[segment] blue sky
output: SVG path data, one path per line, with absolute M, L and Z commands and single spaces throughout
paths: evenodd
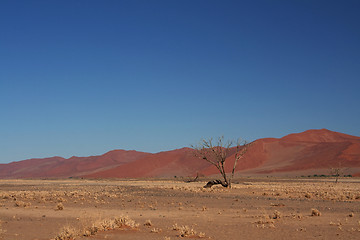
M 0 1 L 0 163 L 39 157 L 60 156 L 64 157 L 98 155 L 114 149 L 132 149 L 149 152 L 156 152 L 184 147 L 195 144 L 202 138 L 223 135 L 232 139 L 241 137 L 250 141 L 265 137 L 281 137 L 290 133 L 312 129 L 323 128 L 360 136 L 360 27 L 360 1 L 214 1 L 208 0 L 120 1 Z

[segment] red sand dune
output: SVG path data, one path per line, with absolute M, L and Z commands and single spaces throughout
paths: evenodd
M 114 150 L 100 156 L 63 158 L 59 157 L 40 159 L 33 159 L 5 164 L 0 164 L 0 178 L 31 178 L 52 177 L 56 178 L 65 177 L 113 178 L 169 177 L 178 176 L 194 176 L 197 172 L 207 175 L 218 174 L 217 169 L 205 161 L 195 157 L 189 147 L 180 149 L 153 154 L 134 151 Z M 238 163 L 236 170 L 240 175 L 286 175 L 290 176 L 312 174 L 329 174 L 330 168 L 340 166 L 345 169 L 345 173 L 360 176 L 360 137 L 353 136 L 322 129 L 320 130 L 309 130 L 302 133 L 291 134 L 281 138 L 265 138 L 254 141 L 243 158 Z M 227 161 L 227 171 L 231 171 L 233 165 L 234 157 L 230 156 Z
M 45 177 L 49 178 L 70 177 L 74 177 L 108 169 L 116 167 L 136 160 L 147 155 L 150 155 L 150 153 L 139 152 L 135 151 L 114 150 L 99 156 L 81 157 L 73 157 L 66 159 L 60 157 L 56 157 L 40 159 L 32 159 L 0 165 L 0 178 L 40 178 Z
M 208 163 L 197 158 L 193 155 L 192 149 L 188 148 L 177 149 L 177 150 L 162 152 L 154 154 L 149 155 L 125 165 L 89 175 L 85 176 L 87 177 L 98 178 L 117 177 L 121 178 L 126 177 L 134 178 L 147 177 L 163 177 L 186 176 L 191 176 L 197 173 L 196 172 L 209 167 L 209 163 Z
M 238 172 L 250 174 L 281 175 L 296 175 L 309 173 L 324 174 L 329 174 L 331 168 L 342 167 L 349 174 L 356 174 L 360 172 L 360 137 L 353 136 L 335 132 L 324 129 L 319 130 L 309 130 L 302 133 L 295 134 L 291 134 L 279 139 L 262 139 L 255 141 L 249 149 L 248 154 L 244 155 L 244 159 L 237 169 Z

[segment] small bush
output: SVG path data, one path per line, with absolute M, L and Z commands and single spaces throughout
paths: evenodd
M 57 204 L 56 209 L 57 210 L 63 210 L 64 208 L 63 204 L 61 202 Z
M 71 240 L 75 239 L 75 238 L 77 235 L 76 230 L 74 228 L 67 226 L 68 227 L 64 227 L 61 231 L 55 238 L 55 240 Z
M 275 219 L 279 219 L 283 216 L 282 215 L 279 211 L 275 210 L 273 215 L 272 218 Z
M 205 237 L 205 233 L 199 232 L 201 233 L 198 233 L 193 229 L 188 226 L 179 226 L 176 224 L 173 225 L 173 230 L 175 230 L 179 232 L 179 237 L 199 238 L 201 238 Z
M 144 224 L 144 226 L 152 226 L 152 224 L 151 220 L 146 220 Z
M 196 234 L 195 230 L 191 228 L 188 226 L 181 226 L 179 230 L 180 236 L 183 237 L 191 237 L 196 236 Z
M 24 208 L 32 206 L 31 205 L 31 203 L 27 202 L 19 201 L 15 201 L 14 206 L 17 207 L 24 207 Z
M 127 216 L 123 216 L 121 217 L 115 218 L 114 223 L 118 226 L 116 227 L 123 228 L 121 227 L 138 228 L 139 226 L 139 224 L 138 224 L 133 220 L 127 217 Z
M 318 210 L 314 208 L 312 209 L 311 210 L 311 216 L 321 216 L 321 212 Z
M 178 224 L 176 222 L 173 226 L 173 230 L 177 231 L 180 230 L 180 226 L 176 225 Z
M 85 227 L 84 231 L 83 229 L 83 233 L 82 235 L 87 237 L 93 235 L 95 235 L 99 230 L 99 229 L 94 223 L 93 225 L 89 227 Z
M 106 219 L 106 220 L 101 221 L 99 224 L 100 231 L 105 231 L 112 230 L 114 229 L 116 225 L 115 220 L 110 219 Z

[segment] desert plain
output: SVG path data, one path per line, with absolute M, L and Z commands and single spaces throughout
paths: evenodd
M 360 178 L 343 178 L 336 184 L 332 178 L 240 178 L 235 179 L 231 189 L 215 186 L 210 189 L 203 188 L 206 180 L 188 183 L 183 180 L 96 180 L 76 179 L 54 180 L 0 180 L 0 238 L 5 240 L 94 239 L 162 239 L 166 240 L 184 238 L 197 239 L 360 239 Z

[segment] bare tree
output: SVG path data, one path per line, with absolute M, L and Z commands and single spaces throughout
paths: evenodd
M 331 168 L 331 172 L 330 170 L 331 175 L 335 177 L 335 183 L 338 183 L 338 180 L 343 171 L 340 167 L 335 167 L 337 168 Z
M 250 144 L 245 142 L 242 145 L 240 139 L 236 142 L 232 141 L 224 141 L 224 136 L 218 138 L 216 142 L 214 143 L 212 138 L 207 140 L 203 139 L 198 146 L 192 146 L 195 156 L 208 162 L 216 167 L 222 176 L 223 180 L 214 180 L 210 181 L 204 186 L 205 188 L 210 187 L 217 184 L 221 184 L 224 188 L 225 187 L 231 188 L 231 182 L 234 176 L 236 166 L 239 159 L 241 159 L 246 152 Z M 225 167 L 227 159 L 233 155 L 234 157 L 234 164 L 232 169 L 231 174 L 226 173 L 226 169 Z
M 342 166 L 342 161 L 340 161 L 339 160 L 338 165 L 339 166 L 333 167 L 330 169 L 330 173 L 334 178 L 335 176 L 335 183 L 338 183 L 338 179 L 343 175 L 345 171 L 349 169 L 350 168 L 346 168 Z

